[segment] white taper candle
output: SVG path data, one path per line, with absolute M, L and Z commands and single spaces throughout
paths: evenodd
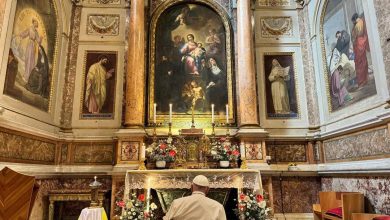
M 229 108 L 227 103 L 226 106 L 226 124 L 229 124 Z
M 157 105 L 158 104 L 154 103 L 154 108 L 153 115 L 154 113 L 153 118 L 153 122 L 156 123 L 156 109 Z
M 170 102 L 169 107 L 169 123 L 172 123 L 172 105 Z
M 145 143 L 142 143 L 140 151 L 140 159 L 142 159 L 140 160 L 145 159 L 146 149 Z
M 212 123 L 214 123 L 214 104 L 211 104 L 212 116 Z

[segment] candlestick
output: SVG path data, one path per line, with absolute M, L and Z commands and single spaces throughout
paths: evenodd
M 138 170 L 145 170 L 147 169 L 145 165 L 145 158 L 146 148 L 145 143 L 142 143 L 141 148 L 140 146 L 140 151 L 139 155 L 140 155 L 139 161 L 139 165 Z
M 170 102 L 169 107 L 169 123 L 172 123 L 172 105 Z
M 158 104 L 154 103 L 154 110 L 153 121 L 156 125 L 156 109 L 157 105 Z
M 240 147 L 241 159 L 244 159 L 245 158 L 246 154 L 245 144 L 242 142 L 241 141 Z
M 226 124 L 229 124 L 229 108 L 227 103 L 226 106 Z
M 214 104 L 211 104 L 212 116 L 212 123 L 216 122 L 214 120 Z

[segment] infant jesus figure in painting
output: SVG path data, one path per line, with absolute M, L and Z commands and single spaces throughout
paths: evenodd
M 197 82 L 194 80 L 193 80 L 190 82 L 185 84 L 182 94 L 182 95 L 187 101 L 187 103 L 191 103 L 191 108 L 203 110 L 203 106 L 205 98 L 204 92 L 201 86 L 199 86 Z

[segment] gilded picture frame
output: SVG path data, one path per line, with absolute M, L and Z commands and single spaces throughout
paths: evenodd
M 192 111 L 192 108 L 194 108 L 194 116 L 197 122 L 203 125 L 211 121 L 211 104 L 215 104 L 215 122 L 226 122 L 226 104 L 229 109 L 228 115 L 229 123 L 235 123 L 235 109 L 233 107 L 234 106 L 233 82 L 234 82 L 232 54 L 234 54 L 232 49 L 232 29 L 231 29 L 230 19 L 224 9 L 221 8 L 216 2 L 206 0 L 185 1 L 185 0 L 170 0 L 163 3 L 155 11 L 152 18 L 150 27 L 149 58 L 149 76 L 148 76 L 148 107 L 147 121 L 149 123 L 153 122 L 154 119 L 154 104 L 157 103 L 156 113 L 157 122 L 164 122 L 168 121 L 169 113 L 168 107 L 171 102 L 173 105 L 172 121 L 177 125 L 184 126 L 191 123 Z M 215 36 L 220 36 L 221 41 L 221 55 L 216 58 L 211 56 L 207 58 L 207 64 L 209 64 L 210 70 L 213 64 L 212 60 L 214 58 L 214 62 L 222 72 L 226 75 L 223 79 L 225 84 L 224 84 L 223 90 L 218 90 L 220 92 L 209 93 L 211 95 L 207 96 L 210 83 L 202 84 L 202 81 L 193 80 L 193 81 L 182 81 L 183 83 L 170 84 L 171 86 L 167 86 L 169 90 L 174 90 L 179 84 L 182 88 L 177 88 L 176 97 L 180 98 L 171 100 L 167 98 L 165 102 L 165 97 L 168 97 L 159 93 L 159 85 L 155 84 L 163 81 L 158 78 L 158 73 L 160 72 L 162 65 L 161 64 L 165 60 L 171 61 L 171 57 L 165 58 L 162 52 L 157 51 L 157 48 L 160 48 L 160 51 L 166 51 L 163 48 L 161 49 L 161 39 L 156 35 L 161 32 L 158 25 L 159 20 L 165 16 L 167 11 L 177 13 L 176 21 L 183 25 L 181 27 L 191 27 L 191 28 L 181 30 L 178 33 L 180 33 L 182 37 L 183 43 L 185 42 L 189 43 L 188 36 L 192 35 L 195 39 L 202 39 L 202 37 L 198 37 L 204 35 L 204 38 L 207 38 L 205 33 L 196 32 L 197 29 L 194 31 L 195 26 L 191 26 L 188 23 L 185 23 L 184 18 L 180 20 L 180 12 L 185 13 L 185 10 L 189 10 L 188 13 L 193 13 L 191 16 L 195 16 L 197 18 L 208 22 L 207 18 L 201 16 L 208 13 L 210 14 L 214 13 L 215 17 L 220 20 L 220 26 L 222 28 L 213 30 L 210 28 L 208 31 L 210 32 L 209 35 L 213 35 L 210 33 L 216 30 Z M 202 107 L 198 108 L 198 104 L 199 99 L 188 105 L 182 104 L 186 102 L 183 101 L 187 84 L 190 88 L 202 90 L 204 95 L 202 101 L 207 100 L 201 104 Z M 180 54 L 184 69 L 179 73 L 188 74 L 185 77 L 191 75 L 191 77 L 195 78 L 196 75 L 201 76 L 200 70 L 199 73 L 195 71 L 189 71 L 185 63 L 191 62 L 190 54 Z M 206 45 L 205 48 L 207 48 L 206 54 L 212 54 L 205 40 L 199 42 L 196 42 L 197 48 L 202 48 L 202 45 L 199 46 L 199 43 Z M 211 94 L 217 94 L 219 98 L 212 97 Z M 173 33 L 173 31 L 177 31 L 178 28 L 170 30 Z M 196 14 L 191 11 L 198 11 L 198 14 Z M 173 43 L 173 34 L 172 34 L 171 43 Z M 192 62 L 200 62 L 196 61 L 195 57 Z M 201 82 L 201 83 L 193 83 L 193 81 Z M 222 32 L 217 30 L 225 30 Z M 191 97 L 193 101 L 195 98 Z M 159 96 L 163 96 L 161 99 Z

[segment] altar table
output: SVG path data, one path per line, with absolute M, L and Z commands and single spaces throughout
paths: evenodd
M 242 189 L 252 189 L 262 194 L 263 193 L 260 173 L 258 170 L 246 169 L 167 169 L 163 170 L 130 170 L 126 172 L 125 187 L 124 197 L 125 199 L 129 198 L 130 190 L 143 189 L 150 190 L 151 188 L 156 189 L 181 189 L 183 188 L 190 189 L 194 177 L 201 174 L 207 177 L 210 183 L 210 188 L 236 188 L 240 191 Z

